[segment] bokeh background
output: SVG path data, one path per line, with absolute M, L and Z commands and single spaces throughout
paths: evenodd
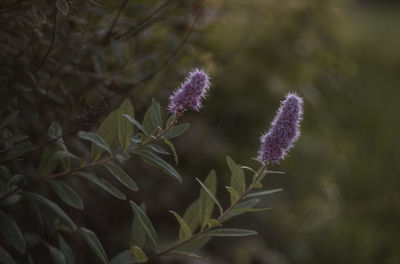
M 123 166 L 142 188 L 137 194 L 126 192 L 129 199 L 144 203 L 164 244 L 177 237 L 178 226 L 168 210 L 172 209 L 182 214 L 187 206 L 198 197 L 199 187 L 194 178 L 204 178 L 211 169 L 216 169 L 218 177 L 218 195 L 224 204 L 228 204 L 228 195 L 225 191 L 229 170 L 224 161 L 227 154 L 243 165 L 257 166 L 254 160 L 259 144 L 259 136 L 267 129 L 279 104 L 287 92 L 295 91 L 305 99 L 305 111 L 301 137 L 288 157 L 272 169 L 284 171 L 284 175 L 272 174 L 264 181 L 267 188 L 284 188 L 283 192 L 266 197 L 262 203 L 262 207 L 273 207 L 271 211 L 245 215 L 228 222 L 229 227 L 255 229 L 260 236 L 241 238 L 215 238 L 198 253 L 209 258 L 211 263 L 258 264 L 369 263 L 400 264 L 400 115 L 400 5 L 398 1 L 368 0 L 251 0 L 159 1 L 128 1 L 109 37 L 104 37 L 122 3 L 96 0 L 97 5 L 82 1 L 72 1 L 67 15 L 57 14 L 57 29 L 54 31 L 54 1 L 28 2 L 0 13 L 1 49 L 1 97 L 3 113 L 15 106 L 23 108 L 18 129 L 27 132 L 38 144 L 51 121 L 58 120 L 66 131 L 71 125 L 73 116 L 98 99 L 106 87 L 113 83 L 120 87 L 113 95 L 109 112 L 126 98 L 132 99 L 137 117 L 142 117 L 153 96 L 165 106 L 169 95 L 191 68 L 196 66 L 205 67 L 212 77 L 211 92 L 201 113 L 187 113 L 183 119 L 191 123 L 189 131 L 175 142 L 180 159 L 178 169 L 185 179 L 182 185 L 136 158 Z M 132 213 L 128 205 L 72 177 L 68 180 L 85 199 L 85 213 L 66 208 L 77 222 L 89 227 L 97 233 L 109 256 L 115 256 L 128 245 Z M 81 240 L 70 238 L 73 248 L 79 252 L 78 263 L 96 263 L 96 259 Z M 84 153 L 88 150 L 71 136 L 65 139 L 72 149 Z M 185 259 L 165 259 L 154 263 L 204 263 Z M 24 170 L 29 171 L 38 163 L 38 155 L 32 155 Z M 42 61 L 56 31 L 55 40 L 48 58 Z M 16 169 L 23 166 L 15 162 Z

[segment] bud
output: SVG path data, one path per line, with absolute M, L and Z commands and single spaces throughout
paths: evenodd
M 176 91 L 170 96 L 169 101 L 168 109 L 171 113 L 175 114 L 182 113 L 189 108 L 196 111 L 200 110 L 202 106 L 201 100 L 205 98 L 210 86 L 209 77 L 205 71 L 201 69 L 195 69 L 190 72 L 188 77 L 186 79 Z
M 261 145 L 257 159 L 265 163 L 269 161 L 272 162 L 278 162 L 284 158 L 289 149 L 293 147 L 293 143 L 297 140 L 300 135 L 300 121 L 302 120 L 303 110 L 303 99 L 294 93 L 289 93 L 286 97 L 284 101 L 281 102 L 281 105 L 271 125 L 270 130 L 261 137 Z

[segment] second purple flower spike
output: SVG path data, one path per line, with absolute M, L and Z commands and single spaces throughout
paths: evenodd
M 168 109 L 171 113 L 175 114 L 182 113 L 189 108 L 196 111 L 200 110 L 202 106 L 201 100 L 204 99 L 210 87 L 210 83 L 208 74 L 204 70 L 200 69 L 195 69 L 190 72 L 188 77 L 186 79 L 176 91 L 170 96 L 169 101 Z
M 278 162 L 285 157 L 288 150 L 293 147 L 293 143 L 297 140 L 300 135 L 300 121 L 302 120 L 303 110 L 303 99 L 294 93 L 289 93 L 286 97 L 284 101 L 281 102 L 281 105 L 271 125 L 270 130 L 261 137 L 261 146 L 257 158 L 264 163 L 269 162 Z

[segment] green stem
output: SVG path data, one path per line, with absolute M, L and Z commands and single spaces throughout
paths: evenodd
M 5 194 L 0 198 L 0 202 L 16 192 L 25 188 L 37 182 L 45 180 L 50 179 L 61 177 L 67 175 L 72 174 L 78 171 L 89 168 L 105 164 L 116 159 L 116 156 L 110 156 L 112 157 L 105 158 L 99 161 L 93 162 L 62 172 L 45 176 L 40 177 L 25 183 L 22 185 L 10 191 Z M 142 148 L 156 141 L 165 135 L 165 133 L 169 131 L 179 120 L 182 115 L 181 113 L 178 113 L 176 119 L 168 127 L 161 131 L 154 137 L 150 136 L 147 140 L 143 142 L 132 150 L 122 153 L 124 154 L 133 154 Z

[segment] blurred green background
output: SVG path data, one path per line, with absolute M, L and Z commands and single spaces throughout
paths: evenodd
M 300 0 L 206 0 L 202 1 L 180 1 L 164 10 L 162 16 L 131 38 L 113 42 L 112 47 L 100 45 L 97 36 L 103 35 L 119 7 L 79 9 L 80 3 L 74 1 L 68 17 L 59 15 L 60 31 L 56 40 L 57 47 L 48 62 L 36 74 L 42 74 L 45 85 L 39 83 L 30 95 L 26 96 L 30 69 L 39 64 L 51 39 L 51 7 L 42 7 L 48 18 L 41 26 L 44 36 L 32 41 L 43 42 L 43 47 L 29 53 L 31 60 L 13 59 L 18 53 L 8 53 L 13 72 L 9 73 L 3 64 L 2 75 L 13 74 L 21 77 L 18 82 L 2 79 L 2 104 L 4 108 L 27 101 L 24 122 L 19 127 L 39 142 L 41 134 L 53 120 L 59 120 L 65 129 L 71 124 L 71 116 L 98 97 L 104 86 L 102 77 L 109 76 L 122 88 L 114 94 L 109 112 L 126 97 L 132 100 L 137 116 L 142 117 L 153 96 L 165 106 L 169 96 L 191 67 L 199 66 L 209 70 L 212 80 L 211 92 L 201 113 L 187 113 L 183 119 L 191 123 L 189 131 L 175 142 L 180 159 L 179 170 L 185 179 L 183 185 L 135 159 L 124 167 L 141 187 L 141 192 L 127 194 L 129 199 L 146 203 L 148 212 L 165 243 L 175 239 L 178 227 L 168 210 L 172 209 L 182 214 L 187 206 L 198 196 L 199 187 L 194 178 L 204 178 L 211 169 L 216 169 L 219 182 L 218 194 L 225 205 L 229 198 L 223 187 L 227 185 L 228 169 L 224 161 L 227 154 L 241 164 L 255 166 L 254 158 L 259 146 L 259 136 L 267 130 L 277 108 L 287 92 L 295 91 L 305 99 L 305 111 L 301 137 L 287 158 L 272 169 L 284 171 L 284 175 L 272 174 L 264 181 L 266 188 L 284 188 L 283 192 L 266 197 L 261 207 L 273 207 L 271 211 L 240 216 L 229 222 L 227 226 L 257 230 L 260 236 L 244 238 L 215 238 L 199 253 L 210 259 L 210 263 L 258 264 L 321 263 L 400 263 L 400 140 L 400 5 L 396 1 Z M 71 178 L 70 181 L 84 198 L 86 211 L 82 214 L 73 210 L 74 220 L 95 230 L 111 257 L 127 247 L 132 214 L 128 205 Z M 114 31 L 136 23 L 164 1 L 130 1 Z M 84 243 L 70 239 L 81 252 L 77 263 L 96 263 L 90 252 L 83 251 Z M 165 258 L 156 263 L 204 263 L 200 261 Z M 182 48 L 174 51 L 190 29 L 193 22 L 195 28 Z M 86 150 L 70 137 L 66 141 L 80 151 Z M 81 46 L 78 41 L 87 35 L 92 40 Z M 158 72 L 138 85 L 154 68 Z M 17 29 L 19 25 L 4 22 L 8 17 L 3 17 L 3 24 Z M 57 72 L 51 72 L 62 63 L 68 66 Z M 38 156 L 31 156 L 32 166 L 38 162 Z M 199 7 L 202 11 L 199 19 L 194 18 Z M 61 44 L 64 40 L 71 40 L 66 47 Z

